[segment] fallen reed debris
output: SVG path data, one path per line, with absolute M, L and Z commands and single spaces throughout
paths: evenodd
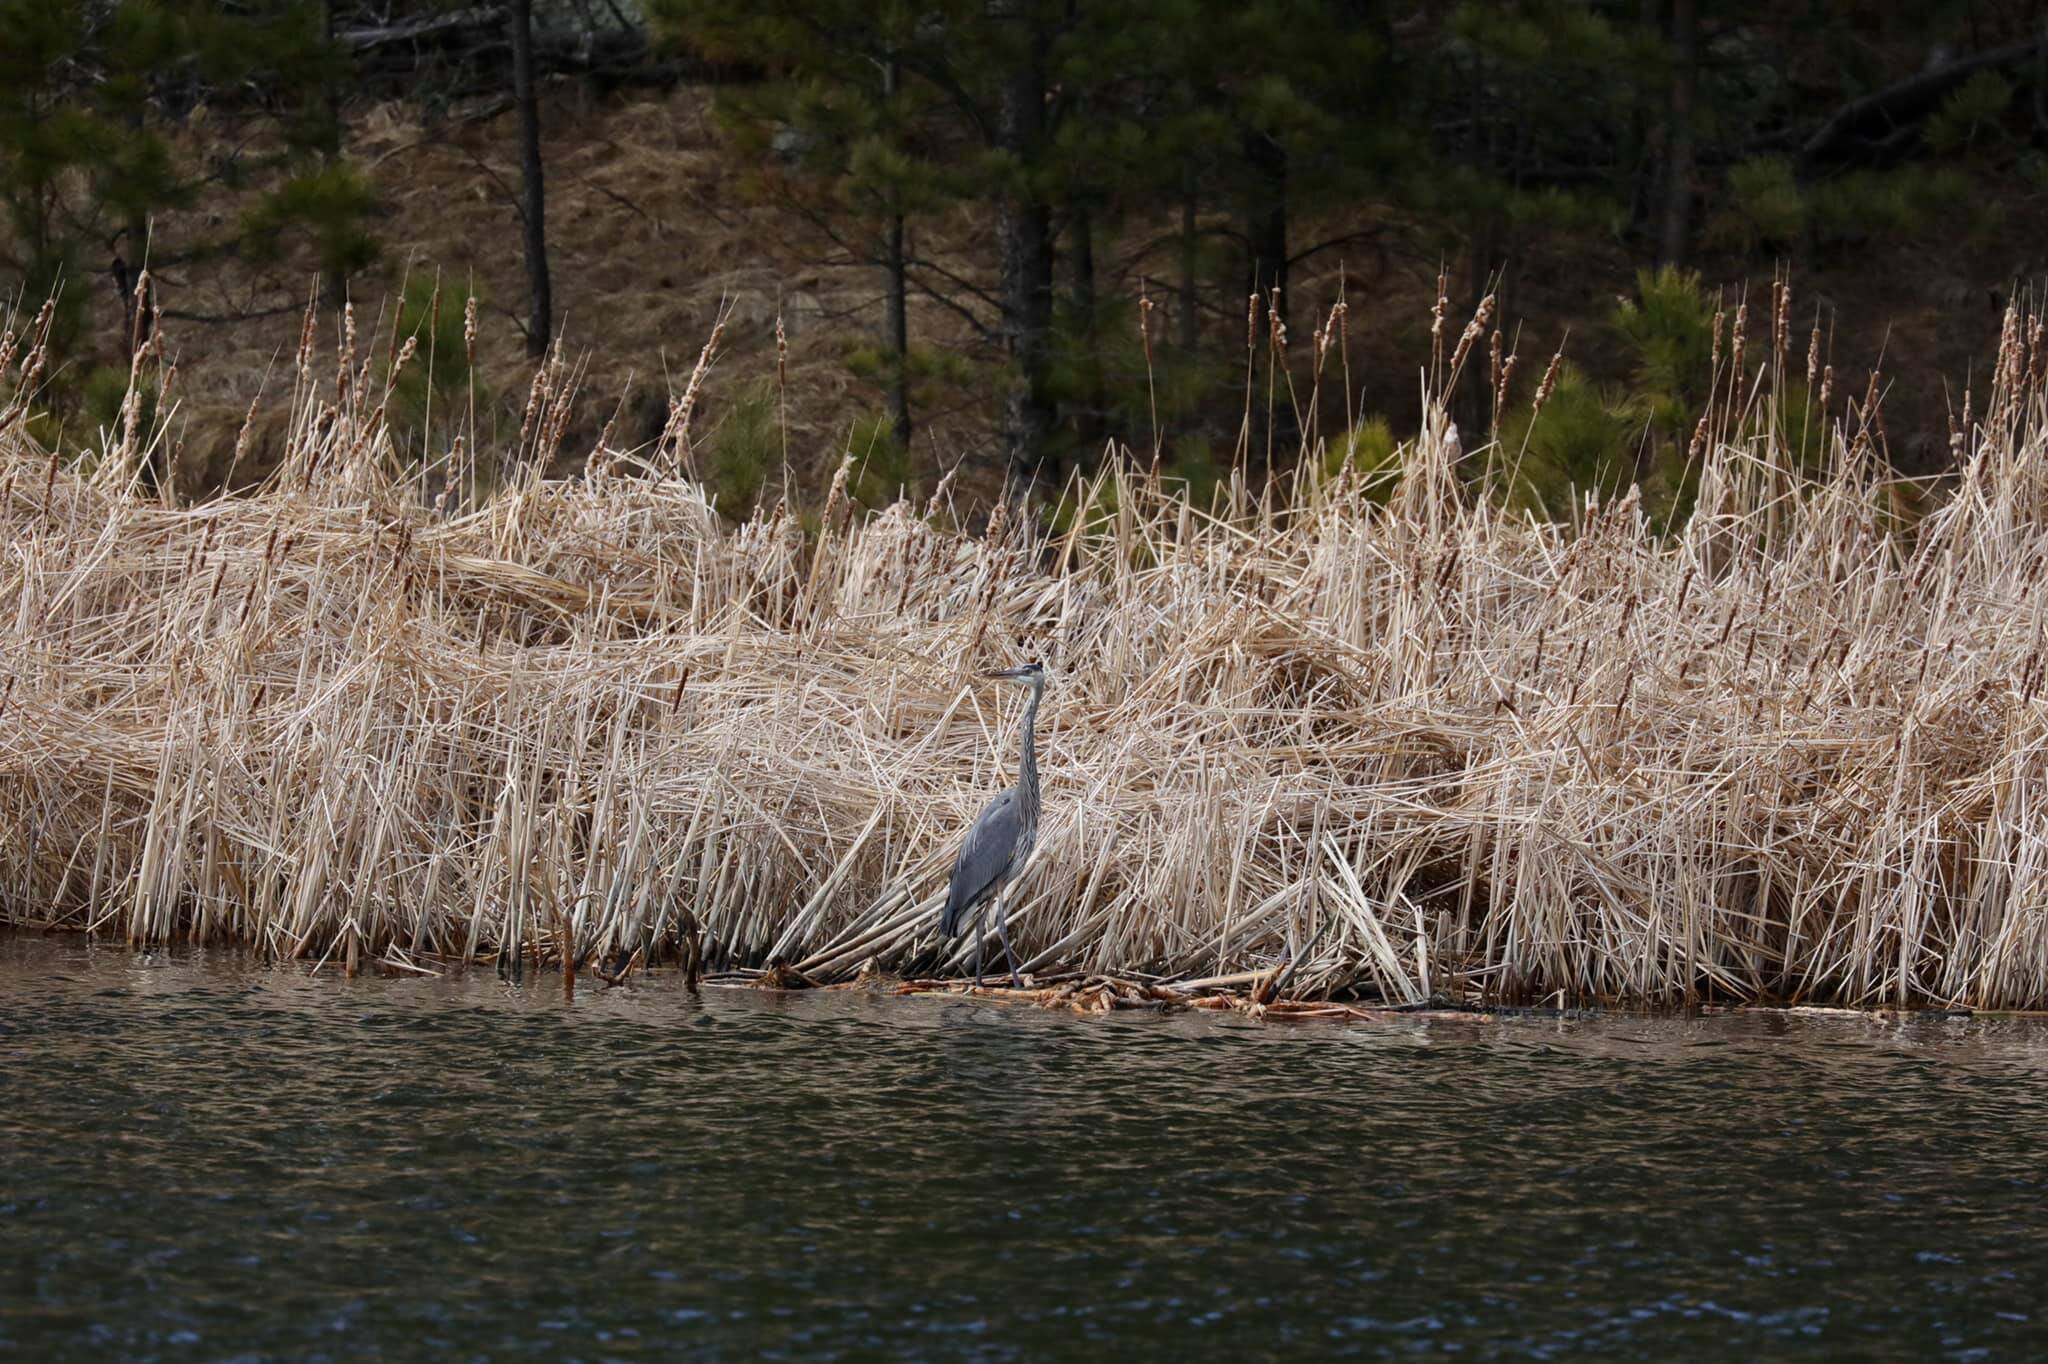
M 325 381 L 302 353 L 285 460 L 256 493 L 172 506 L 141 478 L 155 437 L 130 425 L 63 466 L 24 433 L 19 402 L 0 421 L 0 612 L 0 919 L 150 942 L 232 940 L 350 970 L 583 961 L 707 971 L 766 966 L 817 982 L 960 970 L 962 947 L 935 934 L 948 860 L 978 805 L 1007 781 L 1017 713 L 975 670 L 1039 656 L 1056 678 L 1041 724 L 1045 817 L 1009 921 L 1027 972 L 1071 971 L 1176 990 L 1222 981 L 1309 998 L 2048 1006 L 2048 418 L 2036 364 L 2004 363 L 1990 404 L 1967 425 L 1955 487 L 1914 521 L 1873 451 L 1883 432 L 1864 402 L 1831 419 L 1824 468 L 1793 464 L 1765 370 L 1725 374 L 1699 435 L 1693 514 L 1676 528 L 1653 527 L 1632 497 L 1531 517 L 1472 474 L 1515 453 L 1458 446 L 1441 405 L 1400 455 L 1400 483 L 1385 503 L 1318 459 L 1257 497 L 1237 478 L 1212 505 L 1126 463 L 1074 484 L 1061 532 L 1012 514 L 971 535 L 940 504 L 832 514 L 812 533 L 781 507 L 730 526 L 679 471 L 688 410 L 652 464 L 606 449 L 581 479 L 546 481 L 575 367 L 550 365 L 505 485 L 477 497 L 478 448 L 421 469 L 398 460 L 364 375 Z

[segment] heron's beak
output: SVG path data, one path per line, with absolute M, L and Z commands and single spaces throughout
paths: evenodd
M 986 671 L 983 676 L 990 679 L 1002 679 L 1013 680 L 1027 675 L 1031 671 L 1027 666 L 1014 668 Z

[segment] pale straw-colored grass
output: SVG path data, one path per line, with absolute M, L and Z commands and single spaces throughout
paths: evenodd
M 1900 520 L 1860 423 L 1841 429 L 1823 474 L 1795 474 L 1735 378 L 1702 437 L 1697 515 L 1660 537 L 1629 499 L 1539 522 L 1459 474 L 1441 410 L 1405 453 L 1403 480 L 1383 507 L 1343 474 L 1200 505 L 1125 467 L 1076 488 L 1066 533 L 1000 513 L 986 535 L 958 532 L 946 505 L 855 514 L 836 496 L 818 536 L 778 509 L 729 527 L 681 471 L 688 431 L 639 460 L 601 451 L 587 479 L 536 479 L 570 377 L 558 367 L 494 498 L 445 502 L 393 459 L 362 371 L 344 394 L 301 359 L 289 458 L 259 493 L 170 508 L 135 487 L 143 435 L 112 434 L 96 457 L 61 468 L 9 419 L 0 431 L 0 612 L 0 918 L 149 942 L 226 940 L 360 969 L 525 955 L 671 960 L 693 921 L 712 967 L 784 961 L 822 980 L 861 968 L 956 972 L 967 947 L 934 936 L 949 858 L 974 811 L 1013 775 L 1019 698 L 974 673 L 1032 655 L 1052 670 L 1041 728 L 1046 811 L 1037 855 L 1014 900 L 1011 931 L 1030 967 L 1215 979 L 1295 960 L 1294 992 L 1678 1003 L 1711 999 L 2048 1006 L 2048 701 L 2043 700 L 2048 474 L 2042 398 L 2023 355 L 1969 434 L 1954 494 L 1911 524 Z

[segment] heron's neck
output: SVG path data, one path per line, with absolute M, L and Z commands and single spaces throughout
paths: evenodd
M 1035 811 L 1039 801 L 1039 781 L 1035 750 L 1035 723 L 1043 687 L 1033 687 L 1024 720 L 1022 750 L 1020 761 L 1018 785 L 1021 799 Z

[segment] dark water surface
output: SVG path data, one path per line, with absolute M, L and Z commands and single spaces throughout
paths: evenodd
M 345 981 L 215 956 L 159 958 L 17 936 L 0 939 L 0 1354 L 25 1359 L 995 1359 L 1215 1357 L 2016 1358 L 2048 1354 L 2048 1030 L 2035 1023 L 1761 1015 L 1303 1028 L 1203 1017 L 1074 1018 L 956 1000 L 683 992 L 672 976 L 576 999 L 491 978 Z

